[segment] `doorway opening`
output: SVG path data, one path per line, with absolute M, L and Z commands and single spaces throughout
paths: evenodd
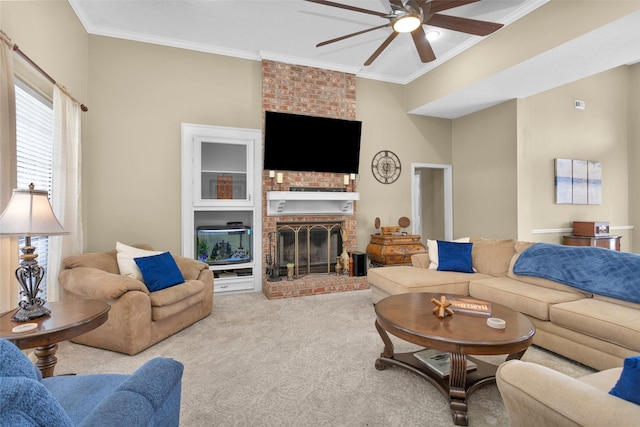
M 412 234 L 422 235 L 423 241 L 427 239 L 436 239 L 453 240 L 452 195 L 452 165 L 411 163 L 412 175 L 412 187 L 411 191 L 412 209 Z

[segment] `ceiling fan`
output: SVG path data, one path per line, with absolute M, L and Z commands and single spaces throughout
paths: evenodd
M 391 27 L 393 31 L 364 63 L 365 66 L 371 65 L 382 52 L 401 33 L 411 33 L 415 45 L 420 58 L 423 63 L 435 60 L 436 56 L 422 26 L 428 25 L 485 37 L 501 28 L 503 24 L 440 14 L 439 12 L 476 2 L 481 0 L 408 0 L 403 4 L 402 0 L 389 0 L 391 11 L 387 13 L 374 11 L 357 7 L 325 0 L 305 0 L 310 2 L 378 16 L 389 20 L 388 23 L 332 39 L 318 43 L 315 47 L 319 47 L 382 28 Z

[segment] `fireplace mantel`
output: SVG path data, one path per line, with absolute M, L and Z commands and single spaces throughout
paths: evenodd
M 295 215 L 352 215 L 354 212 L 354 201 L 361 199 L 358 192 L 350 192 L 296 191 L 269 191 L 267 194 L 267 215 L 272 216 Z

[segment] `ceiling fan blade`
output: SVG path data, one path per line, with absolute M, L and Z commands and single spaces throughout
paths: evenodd
M 393 5 L 397 6 L 401 8 L 405 8 L 404 7 L 402 0 L 389 0 L 389 3 Z
M 503 27 L 503 24 L 496 23 L 446 15 L 434 14 L 425 24 L 456 31 L 481 36 L 485 36 L 494 32 Z
M 371 65 L 375 60 L 382 52 L 395 38 L 399 33 L 398 33 L 394 31 L 385 40 L 372 55 L 368 58 L 364 64 L 366 66 Z
M 433 0 L 430 2 L 431 6 L 431 13 L 435 13 L 454 8 L 468 4 L 475 3 L 481 0 Z
M 304 0 L 306 1 L 323 5 L 340 8 L 357 12 L 375 15 L 381 17 L 386 17 L 388 13 L 384 12 L 379 12 L 352 6 L 334 2 L 325 0 Z
M 427 38 L 423 28 L 419 27 L 418 29 L 414 30 L 411 34 L 415 45 L 421 60 L 421 62 L 425 63 L 430 62 L 436 59 L 436 57 L 431 45 Z
M 321 42 L 316 45 L 316 47 L 320 47 L 323 46 L 355 36 L 359 35 L 375 30 L 391 26 L 391 25 L 392 24 L 389 23 L 382 25 L 375 27 L 374 27 L 353 33 L 332 39 Z

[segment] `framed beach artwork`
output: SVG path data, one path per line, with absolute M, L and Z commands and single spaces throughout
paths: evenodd
M 573 160 L 572 188 L 573 194 L 573 204 L 587 204 L 588 187 L 587 186 L 588 181 L 587 180 L 587 161 L 581 160 Z
M 557 204 L 601 204 L 602 196 L 602 162 L 566 159 L 555 158 L 555 196 Z
M 602 197 L 601 193 L 602 189 L 602 167 L 601 162 L 589 161 L 588 164 L 587 169 L 588 185 L 587 183 L 588 190 L 588 194 L 587 198 L 589 204 L 599 205 L 602 201 Z
M 555 188 L 556 204 L 569 204 L 573 203 L 572 190 L 572 159 L 563 159 L 557 158 L 555 161 Z

